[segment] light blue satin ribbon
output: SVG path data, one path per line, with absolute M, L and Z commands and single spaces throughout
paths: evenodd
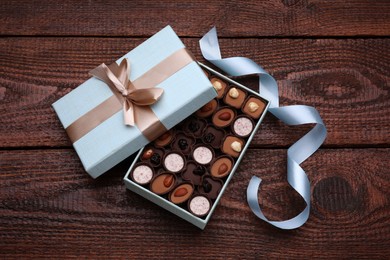
M 264 97 L 270 101 L 270 106 L 269 111 L 282 121 L 288 125 L 317 124 L 311 130 L 288 149 L 287 158 L 287 179 L 289 184 L 302 196 L 306 203 L 305 209 L 299 214 L 291 219 L 283 221 L 270 221 L 265 217 L 260 208 L 258 201 L 258 190 L 261 182 L 260 178 L 253 176 L 247 188 L 247 199 L 249 206 L 255 215 L 274 226 L 283 229 L 291 229 L 298 228 L 306 222 L 309 216 L 310 208 L 310 182 L 305 172 L 299 165 L 313 154 L 325 140 L 327 131 L 325 126 L 317 110 L 313 107 L 302 105 L 298 105 L 279 107 L 279 101 L 278 88 L 276 80 L 252 60 L 244 57 L 234 57 L 222 59 L 217 36 L 216 28 L 214 26 L 200 41 L 200 48 L 204 58 L 231 76 L 259 75 L 259 93 Z

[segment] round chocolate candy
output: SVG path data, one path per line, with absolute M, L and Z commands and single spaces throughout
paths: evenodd
M 252 132 L 254 128 L 254 125 L 253 120 L 246 116 L 238 116 L 234 121 L 232 125 L 232 132 L 238 136 L 241 137 L 245 137 L 249 136 Z
M 220 148 L 222 142 L 225 136 L 225 131 L 221 129 L 218 129 L 212 126 L 208 126 L 205 130 L 202 140 L 205 143 L 210 145 L 214 148 Z
M 201 179 L 203 175 L 207 173 L 207 170 L 205 166 L 200 165 L 193 161 L 189 161 L 186 168 L 182 173 L 182 177 L 183 179 L 191 182 L 195 185 L 199 185 L 201 183 Z
M 164 168 L 168 171 L 175 173 L 179 172 L 183 169 L 185 165 L 185 161 L 184 156 L 178 153 L 174 152 L 171 152 L 165 155 L 163 162 Z
M 173 191 L 172 190 L 168 197 L 171 202 L 175 204 L 180 204 L 188 200 L 191 196 L 194 190 L 193 184 L 189 183 L 183 183 L 175 187 Z
M 206 196 L 210 199 L 216 199 L 223 186 L 223 182 L 220 180 L 213 179 L 212 177 L 208 175 L 204 175 L 202 178 L 201 186 L 200 184 L 198 187 L 198 191 Z
M 224 102 L 229 105 L 238 109 L 241 108 L 242 105 L 246 97 L 246 92 L 245 92 L 239 88 L 241 87 L 231 86 L 227 91 L 224 98 Z
M 216 178 L 222 178 L 226 176 L 230 173 L 233 166 L 234 160 L 229 156 L 228 156 L 224 155 L 226 156 L 221 156 L 217 158 L 216 159 L 212 164 L 211 169 L 210 171 L 212 176 Z
M 222 98 L 225 92 L 227 85 L 227 83 L 223 81 L 223 80 L 216 77 L 211 77 L 211 79 L 210 80 L 213 85 L 213 86 L 217 93 L 217 97 L 218 99 Z
M 217 109 L 218 105 L 218 103 L 216 99 L 213 99 L 198 110 L 195 114 L 199 117 L 204 118 L 209 116 Z
M 173 138 L 173 130 L 169 130 L 163 134 L 154 141 L 154 144 L 159 147 L 163 147 L 166 146 L 171 143 L 171 142 Z
M 202 217 L 208 214 L 211 208 L 211 202 L 206 196 L 202 195 L 194 195 L 188 202 L 188 208 L 190 212 L 196 216 L 201 217 Z
M 225 139 L 221 148 L 222 152 L 223 152 L 236 158 L 239 156 L 244 146 L 244 141 L 234 136 L 227 136 Z
M 193 159 L 198 163 L 204 165 L 209 164 L 212 160 L 214 157 L 214 153 L 212 149 L 206 146 L 202 145 L 199 145 L 193 150 L 192 155 Z
M 243 112 L 253 118 L 256 119 L 260 118 L 266 106 L 266 103 L 259 98 L 251 96 L 246 100 L 246 101 L 242 109 Z
M 213 124 L 218 127 L 225 127 L 229 125 L 232 122 L 236 115 L 236 112 L 230 108 L 226 107 L 224 107 L 215 112 L 214 116 L 213 114 L 212 120 Z
M 190 153 L 191 150 L 193 145 L 195 144 L 195 139 L 186 135 L 185 134 L 180 132 L 181 133 L 177 133 L 173 142 L 171 146 L 173 150 L 177 151 L 181 151 L 182 153 L 186 154 Z
M 144 185 L 149 183 L 152 179 L 154 174 L 154 170 L 148 165 L 144 163 L 140 163 L 140 164 L 135 165 L 130 176 L 133 181 L 141 185 Z
M 150 185 L 150 190 L 156 194 L 161 195 L 165 194 L 172 190 L 175 185 L 176 181 L 177 180 L 175 175 L 171 173 L 162 173 L 154 177 Z

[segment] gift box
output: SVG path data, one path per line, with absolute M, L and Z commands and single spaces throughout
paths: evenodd
M 124 178 L 125 184 L 127 188 L 149 200 L 198 227 L 204 229 L 235 172 L 264 117 L 269 106 L 269 102 L 257 93 L 204 65 L 200 64 L 209 78 L 217 92 L 217 96 L 208 103 L 160 138 L 149 144 L 138 153 Z
M 207 77 L 169 25 L 109 66 L 103 64 L 90 72 L 94 76 L 60 99 L 52 105 L 62 124 L 66 130 L 81 161 L 86 171 L 94 178 L 99 176 L 171 128 L 208 102 L 216 96 L 216 92 Z

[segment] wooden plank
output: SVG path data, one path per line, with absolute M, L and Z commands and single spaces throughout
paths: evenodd
M 250 57 L 260 64 L 278 80 L 282 105 L 304 104 L 317 107 L 329 130 L 325 146 L 372 146 L 388 146 L 390 133 L 390 97 L 389 86 L 390 56 L 388 51 L 390 47 L 390 39 L 341 39 L 337 40 L 323 39 L 312 40 L 292 39 L 224 39 L 220 42 L 224 57 L 240 55 Z M 52 103 L 76 87 L 88 78 L 88 71 L 102 62 L 110 63 L 141 43 L 144 39 L 74 38 L 11 38 L 0 39 L 0 122 L 0 147 L 43 146 L 70 146 L 68 139 L 51 107 Z M 283 125 L 269 114 L 253 141 L 253 145 L 262 147 L 279 146 L 285 147 L 301 137 L 310 127 L 288 127 Z M 199 52 L 197 39 L 184 39 L 185 43 L 198 59 L 202 60 Z M 258 81 L 255 77 L 242 81 L 255 91 Z
M 225 37 L 272 36 L 373 36 L 388 36 L 390 29 L 390 2 L 386 0 L 338 0 L 330 1 L 312 0 L 308 1 L 291 0 L 237 1 L 186 1 L 160 1 L 156 2 L 144 1 L 77 1 L 76 0 L 61 2 L 51 0 L 45 1 L 11 0 L 2 2 L 0 9 L 0 34 L 5 35 L 67 35 L 96 36 L 100 35 L 109 36 L 150 36 L 166 25 L 171 24 L 181 36 L 200 36 L 207 32 L 214 24 L 218 27 L 220 35 Z
M 245 191 L 252 174 L 264 178 L 259 200 L 268 218 L 281 219 L 294 216 L 303 206 L 303 202 L 285 181 L 285 149 L 249 149 L 243 161 L 222 198 L 208 226 L 202 231 L 126 189 L 121 181 L 127 166 L 123 164 L 97 180 L 91 179 L 82 169 L 73 149 L 51 150 L 22 150 L 0 151 L 0 255 L 4 258 L 17 257 L 54 258 L 59 255 L 66 257 L 110 257 L 135 259 L 157 257 L 188 258 L 260 258 L 279 257 L 302 258 L 322 257 L 333 258 L 386 258 L 390 253 L 388 242 L 390 238 L 390 207 L 388 199 L 390 195 L 389 155 L 390 149 L 328 149 L 320 150 L 304 164 L 312 186 L 312 206 L 310 218 L 306 224 L 297 230 L 283 231 L 272 227 L 256 218 L 247 206 Z

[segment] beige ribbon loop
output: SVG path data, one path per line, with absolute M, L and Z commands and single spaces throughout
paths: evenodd
M 155 103 L 161 97 L 163 93 L 163 89 L 151 87 L 142 89 L 136 89 L 134 85 L 130 81 L 128 76 L 130 72 L 130 65 L 127 59 L 123 59 L 115 73 L 106 65 L 104 63 L 99 66 L 91 71 L 90 74 L 98 78 L 103 81 L 108 85 L 109 85 L 113 92 L 117 91 L 121 93 L 123 98 L 123 103 L 124 121 L 126 125 L 134 126 L 137 123 L 135 119 L 135 112 L 136 108 L 133 106 L 140 106 L 140 110 L 144 106 L 149 106 Z

